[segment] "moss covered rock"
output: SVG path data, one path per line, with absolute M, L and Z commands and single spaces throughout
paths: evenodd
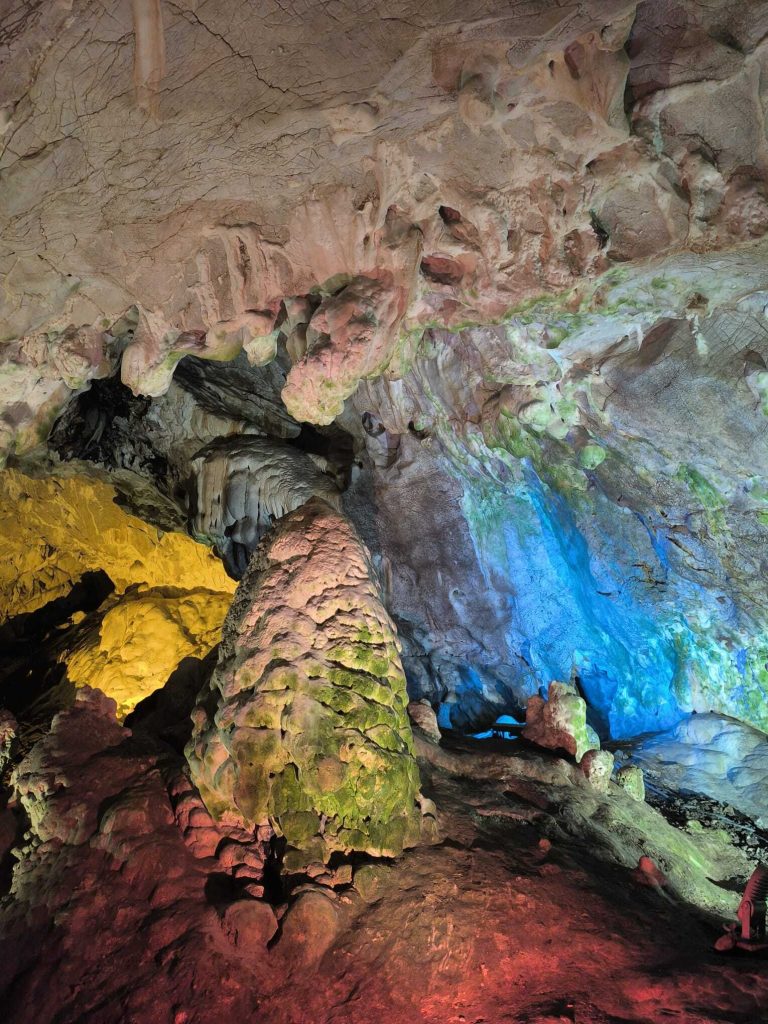
M 212 815 L 250 828 L 267 822 L 288 841 L 286 865 L 293 869 L 328 859 L 334 851 L 364 851 L 377 855 L 395 856 L 419 837 L 419 815 L 415 803 L 419 782 L 406 708 L 408 701 L 396 634 L 371 577 L 367 551 L 346 519 L 318 498 L 283 519 L 261 544 L 239 588 L 226 624 L 218 667 L 194 714 L 194 733 L 186 752 L 194 779 Z

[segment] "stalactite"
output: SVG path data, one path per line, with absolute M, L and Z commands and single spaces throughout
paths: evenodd
M 165 43 L 160 0 L 132 0 L 132 10 L 135 39 L 134 68 L 134 83 L 137 106 L 152 116 L 157 116 L 159 109 L 159 91 L 165 72 Z

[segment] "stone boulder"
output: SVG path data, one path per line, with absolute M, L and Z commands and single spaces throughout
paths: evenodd
M 589 749 L 581 759 L 581 769 L 588 782 L 599 792 L 607 792 L 614 766 L 614 757 L 611 752 L 604 750 Z
M 194 730 L 186 752 L 193 779 L 214 818 L 249 829 L 268 823 L 287 840 L 286 868 L 292 870 L 327 861 L 334 851 L 364 851 L 374 855 L 395 856 L 418 840 L 420 815 L 415 802 L 420 786 L 406 706 L 408 701 L 396 634 L 371 577 L 368 553 L 346 519 L 322 500 L 315 499 L 283 518 L 260 545 L 239 588 L 226 624 L 217 668 L 193 715 Z
M 638 765 L 626 765 L 620 768 L 616 775 L 617 784 L 624 789 L 628 796 L 639 802 L 645 801 L 645 784 L 643 771 Z
M 439 743 L 441 739 L 441 734 L 435 712 L 430 703 L 424 699 L 420 701 L 413 701 L 408 704 L 408 714 L 411 721 L 428 739 L 434 742 Z
M 547 749 L 564 750 L 580 761 L 586 751 L 599 746 L 599 741 L 586 721 L 586 703 L 570 683 L 552 681 L 549 686 L 547 701 L 536 694 L 528 699 L 526 714 L 526 723 L 522 734 L 525 739 Z

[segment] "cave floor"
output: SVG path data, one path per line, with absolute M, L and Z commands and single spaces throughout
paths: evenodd
M 241 928 L 239 936 L 221 926 L 225 909 L 212 894 L 208 863 L 190 854 L 171 815 L 166 786 L 171 758 L 127 731 L 122 739 L 114 728 L 99 739 L 97 727 L 89 735 L 90 749 L 68 778 L 63 762 L 71 749 L 64 734 L 50 757 L 58 783 L 41 820 L 60 823 L 28 857 L 21 878 L 3 901 L 0 982 L 6 1024 L 202 1024 L 230 1020 L 270 1024 L 366 1024 L 385 1020 L 405 1024 L 668 1024 L 755 1023 L 768 1021 L 768 964 L 759 958 L 720 958 L 711 948 L 719 932 L 716 916 L 694 911 L 626 866 L 607 860 L 594 831 L 581 834 L 555 813 L 546 782 L 500 771 L 501 757 L 420 747 L 425 792 L 437 802 L 442 841 L 415 849 L 393 863 L 367 866 L 362 884 L 332 892 L 312 887 L 322 911 L 305 914 L 300 927 L 289 914 L 269 948 Z M 75 818 L 79 829 L 76 839 L 61 839 Z

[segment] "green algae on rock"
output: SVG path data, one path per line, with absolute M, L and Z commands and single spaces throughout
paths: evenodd
M 396 634 L 371 577 L 368 554 L 347 520 L 322 500 L 314 499 L 282 519 L 258 549 L 239 588 L 226 624 L 218 666 L 194 713 L 194 733 L 186 752 L 192 775 L 210 812 L 217 818 L 250 828 L 267 822 L 287 840 L 286 868 L 297 869 L 317 861 L 326 862 L 334 851 L 364 851 L 374 855 L 395 856 L 419 838 L 419 813 L 415 803 L 419 782 L 406 706 L 408 701 Z

